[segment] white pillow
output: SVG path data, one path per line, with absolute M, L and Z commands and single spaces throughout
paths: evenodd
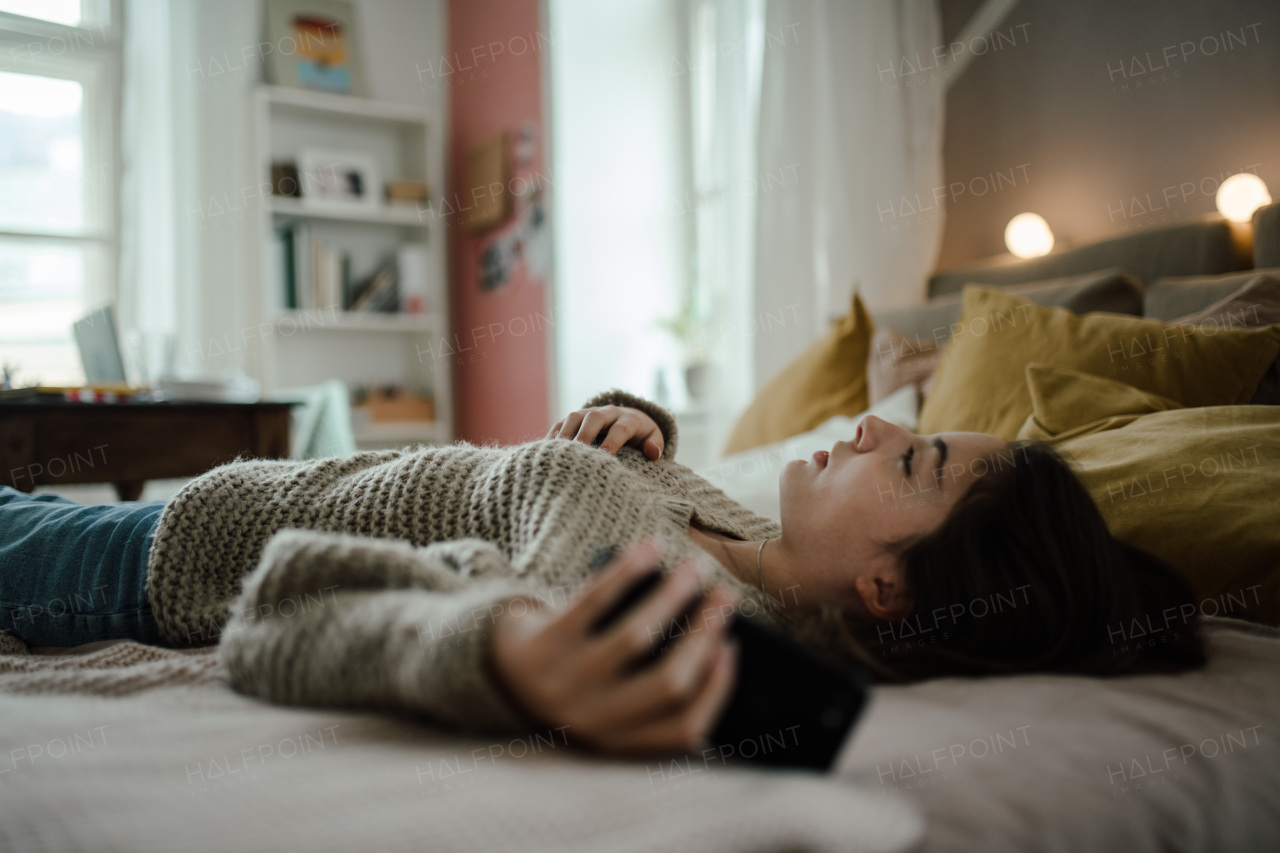
M 779 477 L 786 463 L 798 459 L 806 459 L 818 450 L 829 450 L 836 441 L 852 439 L 858 423 L 867 413 L 911 431 L 917 430 L 920 405 L 916 386 L 908 385 L 896 391 L 858 416 L 835 416 L 808 432 L 732 455 L 715 464 L 697 472 L 732 498 L 757 514 L 780 521 Z

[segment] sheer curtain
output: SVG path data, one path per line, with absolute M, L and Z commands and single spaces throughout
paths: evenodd
M 166 0 L 129 0 L 124 7 L 124 81 L 122 101 L 122 152 L 121 237 L 119 318 L 120 326 L 171 333 L 179 332 L 178 281 L 184 280 L 183 262 L 182 190 L 191 171 L 188 109 L 193 100 L 183 77 L 174 72 L 182 67 L 180 59 L 195 53 L 188 6 Z
M 688 55 L 691 119 L 694 245 L 694 287 L 696 299 L 708 319 L 704 334 L 712 374 L 707 411 L 717 450 L 738 409 L 750 400 L 755 388 L 754 349 L 760 330 L 753 287 L 754 278 L 757 205 L 763 189 L 757 166 L 757 128 L 759 119 L 760 77 L 764 48 L 764 0 L 694 0 L 689 4 Z
M 830 321 L 846 313 L 855 285 L 872 310 L 920 302 L 941 241 L 942 215 L 900 215 L 931 201 L 942 184 L 943 80 L 924 71 L 942 38 L 937 0 L 759 0 L 700 0 L 692 5 L 692 44 L 698 48 L 698 15 L 715 17 L 717 52 L 713 126 L 708 133 L 710 157 L 694 164 L 729 189 L 716 200 L 709 225 L 699 227 L 699 252 L 714 258 L 714 274 L 705 278 L 713 295 L 713 352 L 723 378 L 720 404 L 727 420 L 749 402 L 752 392 L 826 330 Z M 694 79 L 695 104 L 705 81 Z
M 259 44 L 261 5 L 255 0 L 125 0 L 122 197 L 121 209 L 120 326 L 178 334 L 177 369 L 193 375 L 216 376 L 249 364 L 244 350 L 214 357 L 203 342 L 233 339 L 258 321 L 254 311 L 259 272 L 254 247 L 257 210 L 219 216 L 205 216 L 212 204 L 243 197 L 244 188 L 256 187 L 248 104 L 260 70 L 246 52 Z

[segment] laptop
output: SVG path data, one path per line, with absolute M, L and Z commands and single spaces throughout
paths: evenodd
M 108 305 L 89 314 L 73 324 L 73 332 L 84 370 L 86 383 L 90 385 L 109 384 L 125 384 L 127 380 L 116 328 L 114 306 Z

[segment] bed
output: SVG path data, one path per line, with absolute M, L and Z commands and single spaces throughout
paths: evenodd
M 274 707 L 231 692 L 212 649 L 182 651 L 115 642 L 34 654 L 0 646 L 0 850 L 236 850 L 631 851 L 676 849 L 737 851 L 1268 850 L 1280 840 L 1280 631 L 1257 620 L 1206 617 L 1209 665 L 1193 674 L 1095 679 L 1055 676 L 936 680 L 911 686 L 880 686 L 829 775 L 744 769 L 707 756 L 650 763 L 605 760 L 568 749 L 555 731 L 499 740 L 460 736 L 419 721 L 378 714 Z M 1136 314 L 1152 306 L 1170 319 L 1202 308 L 1237 287 L 1257 259 L 1280 265 L 1280 217 L 1275 206 L 1260 211 L 1252 254 L 1243 254 L 1236 233 L 1221 220 L 1187 223 L 1019 264 L 989 265 L 935 275 L 930 294 L 941 299 L 910 314 L 876 318 L 905 334 L 960 309 L 945 299 L 963 282 L 1015 288 L 1030 282 L 1120 267 L 1144 285 Z M 760 500 L 758 474 L 828 436 L 820 427 L 780 445 L 762 446 L 704 473 L 746 502 Z M 886 391 L 876 411 L 906 427 L 919 423 L 920 380 Z M 1256 496 L 1274 514 L 1275 495 Z

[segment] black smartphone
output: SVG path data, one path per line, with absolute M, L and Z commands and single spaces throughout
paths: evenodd
M 728 629 L 740 644 L 737 676 L 733 693 L 713 731 L 711 741 L 721 760 L 825 771 L 829 769 L 869 699 L 871 681 L 863 672 L 822 658 L 773 629 L 735 613 Z M 650 594 L 664 576 L 656 568 L 634 582 L 592 626 L 594 632 L 602 631 Z M 641 658 L 634 668 L 651 665 L 680 634 L 702 602 L 698 597 L 657 636 L 647 660 Z M 596 567 L 607 561 L 611 553 L 592 561 Z

